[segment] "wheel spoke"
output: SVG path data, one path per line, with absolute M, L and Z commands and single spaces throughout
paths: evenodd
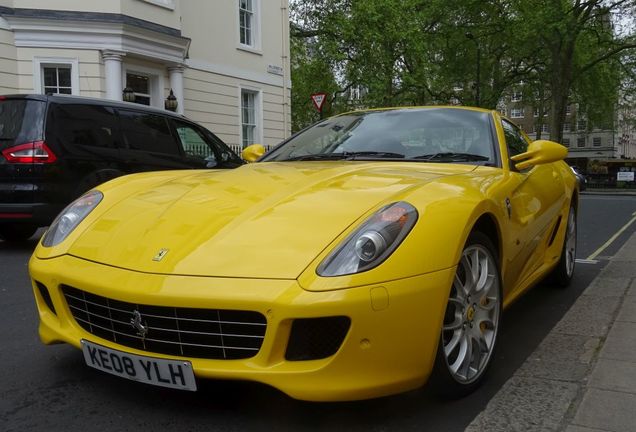
M 449 331 L 458 329 L 462 327 L 463 323 L 463 318 L 461 314 L 457 314 L 455 315 L 455 319 L 452 323 L 446 324 L 444 324 L 443 329 L 445 331 Z
M 458 374 L 460 369 L 464 364 L 466 360 L 467 356 L 467 352 L 469 348 L 469 341 L 467 336 L 464 332 L 459 339 L 459 351 L 456 359 L 453 364 L 449 366 L 450 370 L 455 374 Z
M 460 369 L 460 374 L 466 379 L 468 379 L 473 368 L 474 341 L 470 334 L 467 334 L 466 338 L 466 342 L 467 346 L 466 353 L 464 360 Z
M 477 281 L 476 277 L 474 275 L 472 266 L 469 257 L 463 256 L 461 262 L 463 266 L 465 274 L 465 282 L 463 285 L 463 292 L 464 296 L 469 295 Z
M 453 335 L 453 336 L 449 342 L 445 347 L 444 345 L 444 351 L 448 359 L 449 355 L 450 356 L 460 343 L 464 336 L 464 332 L 462 331 L 456 331 Z
M 467 289 L 460 279 L 458 274 L 457 271 L 454 278 L 453 287 L 455 288 L 456 294 L 460 301 L 462 301 L 466 297 Z

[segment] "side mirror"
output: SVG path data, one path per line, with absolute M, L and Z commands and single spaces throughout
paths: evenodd
M 560 144 L 546 140 L 537 140 L 530 144 L 526 152 L 516 155 L 510 158 L 515 162 L 515 166 L 518 170 L 522 170 L 537 165 L 545 164 L 565 159 L 568 153 L 568 149 Z
M 264 146 L 260 144 L 254 144 L 245 148 L 241 153 L 241 157 L 246 161 L 250 163 L 254 162 L 260 158 L 264 154 L 266 150 Z

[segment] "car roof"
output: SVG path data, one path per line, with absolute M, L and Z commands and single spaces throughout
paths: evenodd
M 106 99 L 80 96 L 62 95 L 23 94 L 15 94 L 11 95 L 3 95 L 2 98 L 7 99 L 21 99 L 38 100 L 46 102 L 51 102 L 59 104 L 73 104 L 94 105 L 103 106 L 149 112 L 166 115 L 182 119 L 186 119 L 184 115 L 173 113 L 173 112 L 135 103 Z
M 367 109 L 355 110 L 335 115 L 335 117 L 353 114 L 362 114 L 378 112 L 399 111 L 419 110 L 430 109 L 451 109 L 473 111 L 488 113 L 491 113 L 495 110 L 476 107 L 467 106 L 447 105 L 430 105 L 426 106 L 413 106 L 393 107 L 371 108 Z

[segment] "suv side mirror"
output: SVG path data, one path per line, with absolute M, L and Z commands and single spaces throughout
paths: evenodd
M 515 167 L 520 171 L 533 166 L 538 165 L 545 164 L 565 159 L 568 153 L 568 149 L 560 144 L 546 140 L 537 140 L 530 144 L 526 152 L 511 157 L 511 160 L 515 162 Z
M 241 157 L 248 162 L 254 162 L 260 158 L 264 154 L 266 150 L 264 146 L 260 144 L 252 144 L 244 149 L 241 153 Z

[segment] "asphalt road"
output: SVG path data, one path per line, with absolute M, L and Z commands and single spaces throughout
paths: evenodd
M 146 430 L 177 431 L 288 431 L 293 430 L 436 431 L 462 431 L 538 344 L 598 273 L 607 260 L 636 228 L 634 223 L 603 251 L 597 250 L 631 219 L 636 209 L 636 197 L 583 195 L 580 206 L 578 258 L 585 259 L 596 252 L 596 264 L 578 264 L 572 286 L 565 290 L 544 284 L 536 287 L 505 312 L 499 346 L 488 381 L 473 395 L 458 401 L 438 400 L 426 389 L 370 401 L 342 403 L 309 403 L 296 401 L 273 389 L 255 383 L 212 381 L 200 382 L 196 393 L 174 391 L 126 381 L 86 367 L 81 352 L 65 345 L 43 346 L 37 337 L 37 316 L 27 275 L 27 262 L 36 240 L 18 246 L 0 242 L 0 431 L 142 431 Z

